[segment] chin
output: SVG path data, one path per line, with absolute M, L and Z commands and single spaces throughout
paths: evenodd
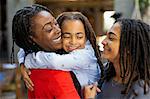
M 108 56 L 108 55 L 102 53 L 101 56 L 102 58 L 109 59 Z
M 59 46 L 55 46 L 54 50 L 55 48 L 55 51 L 58 50 L 62 49 L 62 46 L 60 44 Z
M 55 49 L 57 50 L 62 49 L 62 46 L 59 46 Z
M 63 49 L 67 52 L 71 52 L 71 51 L 67 49 Z

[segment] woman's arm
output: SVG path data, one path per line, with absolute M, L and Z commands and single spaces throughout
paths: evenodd
M 20 67 L 21 74 L 25 83 L 26 87 L 30 90 L 33 91 L 35 89 L 33 87 L 34 85 L 30 78 L 29 77 L 29 76 L 31 73 L 28 69 L 27 70 L 23 64 L 21 64 Z
M 21 74 L 22 76 L 26 86 L 29 90 L 33 91 L 34 90 L 33 86 L 35 85 L 33 83 L 29 77 L 29 76 L 31 73 L 24 65 L 24 60 L 25 54 L 24 50 L 20 48 L 20 49 L 17 55 L 18 60 L 20 67 Z
M 35 54 L 36 53 L 28 54 L 26 57 L 25 62 L 25 66 L 28 68 L 45 68 L 61 70 L 70 71 L 76 69 L 87 69 L 90 63 L 95 62 L 95 64 L 97 60 L 94 54 L 94 52 L 92 48 L 90 47 L 82 49 L 79 50 L 76 50 L 68 54 L 61 55 L 54 53 L 40 51 Z

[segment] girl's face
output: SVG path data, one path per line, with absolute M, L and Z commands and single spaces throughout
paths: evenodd
M 102 42 L 102 43 L 104 46 L 104 51 L 102 53 L 102 57 L 107 59 L 111 62 L 114 63 L 115 61 L 119 61 L 119 58 L 120 54 L 119 53 L 120 39 L 121 28 L 119 23 L 115 23 L 109 31 L 108 30 L 107 36 Z
M 83 23 L 79 20 L 65 20 L 62 24 L 61 28 L 62 32 L 63 48 L 66 52 L 70 52 L 76 49 L 81 49 L 85 47 L 86 39 L 85 31 Z

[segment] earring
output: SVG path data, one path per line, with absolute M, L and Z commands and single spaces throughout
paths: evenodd
M 36 45 L 34 41 L 32 44 L 34 47 Z
M 130 54 L 130 51 L 128 49 L 127 54 Z

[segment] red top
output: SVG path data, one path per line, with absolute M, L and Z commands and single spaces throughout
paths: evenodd
M 75 88 L 71 77 L 70 72 L 57 70 L 43 69 L 33 69 L 32 68 L 30 77 L 34 84 L 34 91 L 28 91 L 28 99 L 36 99 L 34 98 L 43 99 L 80 99 L 80 98 Z

